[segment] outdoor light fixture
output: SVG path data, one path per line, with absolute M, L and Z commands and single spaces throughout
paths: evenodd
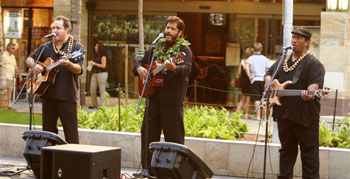
M 348 11 L 349 9 L 349 0 L 327 0 L 327 10 L 330 11 Z
M 224 14 L 218 13 L 210 13 L 210 20 L 211 24 L 217 26 L 221 26 L 225 25 L 225 19 Z

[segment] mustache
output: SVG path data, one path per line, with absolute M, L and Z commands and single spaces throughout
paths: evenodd
M 165 33 L 165 36 L 171 36 L 173 38 L 175 37 L 169 33 Z

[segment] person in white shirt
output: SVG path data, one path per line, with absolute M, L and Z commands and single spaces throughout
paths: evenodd
M 269 59 L 263 55 L 261 54 L 262 50 L 262 44 L 258 42 L 257 41 L 254 45 L 254 54 L 248 58 L 246 69 L 247 75 L 251 82 L 252 86 L 251 92 L 252 94 L 251 98 L 251 102 L 253 102 L 255 106 L 256 109 L 257 107 L 260 99 L 263 93 L 264 89 L 264 77 L 269 66 Z M 260 110 L 258 110 L 256 114 L 256 118 L 260 120 Z

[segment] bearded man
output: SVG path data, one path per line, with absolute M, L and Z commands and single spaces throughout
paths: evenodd
M 189 75 L 191 71 L 192 63 L 192 53 L 190 48 L 188 47 L 189 43 L 183 38 L 184 34 L 185 26 L 184 22 L 178 17 L 172 15 L 165 23 L 165 27 L 164 31 L 165 37 L 160 39 L 155 46 L 157 46 L 145 52 L 143 59 L 135 61 L 134 74 L 138 76 L 142 79 L 146 79 L 148 69 L 143 66 L 150 63 L 153 55 L 155 56 L 155 61 L 163 61 L 165 69 L 161 72 L 163 76 L 164 83 L 162 87 L 156 87 L 156 92 L 152 95 L 147 95 L 146 106 L 142 125 L 141 136 L 142 145 L 141 146 L 141 160 L 143 168 L 147 170 L 149 169 L 152 155 L 148 148 L 150 143 L 156 141 L 160 141 L 161 130 L 163 130 L 165 141 L 184 144 L 184 137 L 185 133 L 184 129 L 183 114 L 184 110 L 183 107 L 188 85 Z M 168 58 L 180 55 L 181 52 L 186 55 L 181 63 L 175 63 Z

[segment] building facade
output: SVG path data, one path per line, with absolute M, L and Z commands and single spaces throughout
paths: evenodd
M 144 41 L 147 47 L 163 29 L 165 19 L 169 16 L 176 15 L 183 19 L 186 25 L 185 36 L 190 41 L 194 56 L 194 61 L 198 62 L 200 66 L 206 69 L 206 79 L 202 84 L 208 88 L 239 92 L 230 87 L 231 78 L 236 72 L 245 48 L 250 47 L 256 42 L 261 42 L 263 46 L 263 54 L 273 60 L 279 55 L 283 42 L 282 10 L 283 6 L 281 0 L 180 0 L 144 0 L 143 12 L 144 16 Z M 108 91 L 111 96 L 117 96 L 118 84 L 131 97 L 137 97 L 137 80 L 132 73 L 132 69 L 134 58 L 138 51 L 138 25 L 137 16 L 138 0 L 80 0 L 81 5 L 80 40 L 88 51 L 86 60 L 92 60 L 95 56 L 93 48 L 97 42 L 103 43 L 107 49 Z M 320 26 L 321 22 L 321 13 L 325 8 L 326 0 L 296 0 L 294 6 L 294 26 L 302 26 L 310 28 L 315 36 L 313 53 L 319 57 Z M 197 102 L 224 104 L 238 100 L 237 96 L 233 93 L 202 90 L 204 98 L 198 98 Z M 52 6 L 48 7 L 50 11 L 47 16 L 52 20 L 54 16 L 63 15 L 71 18 L 74 12 L 72 0 L 57 0 L 52 2 Z M 89 87 L 91 74 L 85 71 L 81 79 L 81 91 L 85 100 L 85 95 L 89 96 Z M 40 44 L 39 40 L 31 43 L 31 50 L 36 47 L 36 43 Z M 195 77 L 198 69 L 193 69 L 193 80 Z M 193 95 L 190 88 L 188 94 Z M 45 2 L 39 0 L 31 2 Z M 43 33 L 47 33 L 44 28 Z M 193 100 L 193 96 L 188 99 Z M 193 81 L 189 86 L 192 87 Z

